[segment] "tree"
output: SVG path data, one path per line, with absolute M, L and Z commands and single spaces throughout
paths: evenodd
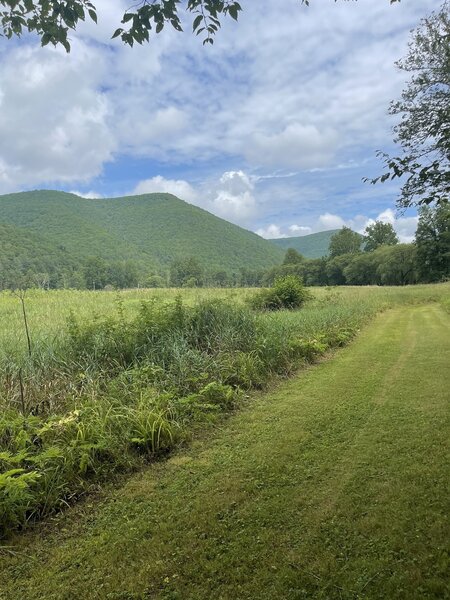
M 419 273 L 422 280 L 430 282 L 439 280 L 450 277 L 450 205 L 442 205 L 433 209 L 430 207 L 423 207 L 419 212 L 419 219 L 416 234 L 417 262 Z
M 383 245 L 396 245 L 399 241 L 396 233 L 393 227 L 390 223 L 385 223 L 381 221 L 376 221 L 375 223 L 366 227 L 365 232 L 366 233 L 364 249 L 367 252 L 371 252 Z
M 232 282 L 230 276 L 226 271 L 222 270 L 216 270 L 210 275 L 211 283 L 216 287 L 230 287 Z
M 104 259 L 98 256 L 93 257 L 89 257 L 85 262 L 83 271 L 86 284 L 87 289 L 101 289 L 109 283 L 108 265 Z
M 352 254 L 360 252 L 361 246 L 362 236 L 345 226 L 342 229 L 331 237 L 329 247 L 329 253 L 331 257 L 336 257 L 345 254 Z
M 399 69 L 412 74 L 399 100 L 392 102 L 389 110 L 390 114 L 401 116 L 401 120 L 393 129 L 394 141 L 400 148 L 400 156 L 392 157 L 379 150 L 378 155 L 382 157 L 387 170 L 384 174 L 373 180 L 364 179 L 373 183 L 400 178 L 405 178 L 397 204 L 400 208 L 443 203 L 449 200 L 450 190 L 450 2 L 446 0 L 439 11 L 422 20 L 417 29 L 413 31 L 407 56 L 396 63 Z
M 377 251 L 379 263 L 377 269 L 377 273 L 380 278 L 381 283 L 385 285 L 403 285 L 416 283 L 417 279 L 416 260 L 416 247 L 412 244 L 397 244 L 399 245 L 381 248 Z
M 304 258 L 296 249 L 292 248 L 288 248 L 285 255 L 283 262 L 283 265 L 297 264 L 301 263 L 304 259 Z
M 363 253 L 353 256 L 351 261 L 343 268 L 343 274 L 348 285 L 372 285 L 378 283 L 377 269 L 378 263 L 375 251 L 370 253 Z
M 221 26 L 220 19 L 225 15 L 237 20 L 242 9 L 240 3 L 234 0 L 153 0 L 138 0 L 123 16 L 121 23 L 124 27 L 117 28 L 112 37 L 120 37 L 124 43 L 133 46 L 135 42 L 141 44 L 150 40 L 150 32 L 160 33 L 168 23 L 177 31 L 182 31 L 180 13 L 182 9 L 193 15 L 192 32 L 204 35 L 203 43 L 213 43 L 213 38 Z M 95 6 L 90 0 L 0 0 L 0 27 L 7 38 L 21 35 L 24 31 L 35 32 L 40 38 L 43 46 L 50 43 L 56 46 L 60 44 L 69 52 L 70 48 L 68 37 L 69 30 L 75 30 L 80 21 L 84 21 L 87 16 L 96 23 L 97 13 Z M 301 0 L 302 4 L 309 5 L 310 0 Z M 391 4 L 401 0 L 389 0 Z
M 347 283 L 346 278 L 344 272 L 346 268 L 352 261 L 355 255 L 356 254 L 341 254 L 330 258 L 326 264 L 326 273 L 329 285 L 344 285 Z
M 181 287 L 183 286 L 194 287 L 203 285 L 203 269 L 195 257 L 187 257 L 174 260 L 170 267 L 170 284 L 175 287 Z

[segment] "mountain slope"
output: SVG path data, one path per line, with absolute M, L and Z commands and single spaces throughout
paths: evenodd
M 132 259 L 153 267 L 166 266 L 176 257 L 195 256 L 205 267 L 237 270 L 241 267 L 264 268 L 280 263 L 284 252 L 257 235 L 212 215 L 169 194 L 149 194 L 118 198 L 93 200 L 58 191 L 35 191 L 0 196 L 0 223 L 17 226 L 45 239 L 49 244 L 55 244 L 66 251 L 72 258 L 82 260 L 90 256 L 99 256 L 107 260 L 119 260 Z
M 11 225 L 0 224 L 0 289 L 20 286 L 23 277 L 31 276 L 35 284 L 44 285 L 55 277 L 57 273 L 73 271 L 76 267 L 76 262 L 63 247 L 51 242 L 44 236 L 32 233 L 26 229 Z
M 274 239 L 271 240 L 276 246 L 285 250 L 289 248 L 293 248 L 302 254 L 306 258 L 319 258 L 328 254 L 328 250 L 331 237 L 339 231 L 339 229 L 335 229 L 311 234 L 299 237 L 294 237 Z

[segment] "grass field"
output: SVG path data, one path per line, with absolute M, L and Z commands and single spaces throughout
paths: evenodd
M 448 501 L 448 406 L 450 383 L 450 316 L 442 303 L 422 303 L 435 294 L 448 296 L 448 287 L 385 291 L 376 301 L 398 306 L 377 316 L 350 345 L 330 359 L 301 372 L 268 393 L 260 394 L 216 430 L 174 455 L 170 460 L 156 463 L 72 509 L 40 529 L 5 542 L 0 574 L 0 599 L 9 600 L 18 598 L 55 600 L 96 599 L 142 600 L 147 598 L 207 600 L 212 599 L 421 599 L 448 597 L 447 527 Z M 358 309 L 373 291 L 344 290 L 341 311 L 353 300 Z M 302 318 L 318 324 L 312 306 Z M 295 322 L 296 312 L 284 317 Z
M 191 305 L 205 299 L 220 298 L 239 304 L 255 293 L 255 289 L 221 289 L 196 289 L 147 289 L 127 290 L 119 292 L 64 290 L 53 291 L 31 290 L 26 294 L 26 304 L 32 340 L 39 352 L 43 352 L 58 343 L 64 325 L 71 311 L 84 320 L 92 319 L 94 315 L 104 316 L 116 312 L 117 297 L 122 299 L 125 312 L 129 315 L 135 314 L 143 300 L 157 299 L 161 301 L 172 301 L 181 294 L 184 302 Z M 437 301 L 450 297 L 450 284 L 422 285 L 402 287 L 362 287 L 314 288 L 313 292 L 317 300 L 306 307 L 305 311 L 292 313 L 282 312 L 282 320 L 287 319 L 291 322 L 298 322 L 301 328 L 305 322 L 317 315 L 319 321 L 325 305 L 333 312 L 346 311 L 361 314 L 371 314 L 375 311 L 399 304 L 414 302 Z M 0 292 L 0 365 L 5 361 L 25 355 L 27 348 L 20 302 L 17 297 L 8 292 Z

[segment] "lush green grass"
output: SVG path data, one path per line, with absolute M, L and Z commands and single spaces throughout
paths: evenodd
M 120 292 L 67 290 L 29 290 L 26 295 L 26 304 L 32 340 L 38 352 L 42 352 L 58 343 L 68 316 L 72 312 L 82 320 L 89 320 L 95 315 L 104 317 L 115 313 L 119 297 L 122 301 L 126 315 L 134 315 L 143 300 L 173 301 L 180 294 L 186 304 L 193 305 L 203 300 L 218 298 L 235 303 L 242 303 L 257 292 L 252 288 L 186 289 L 145 289 L 125 290 Z M 351 286 L 336 288 L 311 288 L 316 301 L 308 304 L 302 311 L 286 312 L 268 316 L 269 319 L 277 319 L 281 325 L 286 322 L 290 327 L 294 325 L 300 330 L 311 331 L 325 319 L 326 323 L 347 319 L 354 315 L 359 319 L 394 305 L 413 302 L 442 301 L 450 296 L 450 284 L 422 285 L 401 287 Z M 26 353 L 26 340 L 20 301 L 9 292 L 0 292 L 0 366 L 5 361 Z
M 27 290 L 25 300 L 32 341 L 37 352 L 44 353 L 59 343 L 65 324 L 71 312 L 84 321 L 91 320 L 95 315 L 103 317 L 116 313 L 118 297 L 123 301 L 124 310 L 127 317 L 135 315 L 142 302 L 154 299 L 170 302 L 181 294 L 184 302 L 190 306 L 202 300 L 217 298 L 242 302 L 249 295 L 254 293 L 254 289 L 219 289 L 187 288 L 182 290 L 176 289 L 136 289 L 117 292 L 111 291 L 51 290 Z M 26 354 L 27 347 L 21 305 L 18 297 L 6 291 L 0 293 L 0 365 L 12 358 Z
M 212 215 L 169 194 L 150 194 L 120 198 L 91 200 L 81 198 L 75 195 L 56 191 L 34 191 L 0 196 L 0 223 L 17 226 L 46 239 L 48 244 L 61 246 L 73 260 L 79 260 L 91 256 L 99 256 L 109 261 L 130 259 L 146 264 L 149 270 L 153 267 L 166 266 L 174 258 L 193 256 L 205 267 L 238 271 L 239 267 L 267 268 L 282 261 L 283 251 L 255 234 Z M 19 248 L 12 248 L 11 252 L 20 252 Z
M 446 546 L 448 418 L 449 361 L 450 357 L 450 316 L 439 304 L 398 307 L 379 316 L 353 343 L 335 356 L 251 402 L 246 409 L 231 418 L 211 439 L 198 442 L 166 462 L 156 463 L 98 501 L 90 501 L 61 516 L 39 534 L 28 534 L 9 542 L 3 553 L 0 587 L 2 600 L 99 598 L 136 600 L 141 598 L 190 599 L 281 599 L 314 598 L 421 599 L 446 597 Z
M 173 449 L 220 416 L 242 405 L 243 392 L 264 387 L 276 377 L 290 375 L 301 364 L 312 362 L 331 348 L 345 345 L 367 319 L 385 307 L 448 298 L 449 285 L 404 289 L 322 290 L 300 310 L 266 314 L 253 313 L 245 304 L 245 291 L 223 290 L 232 302 L 225 303 L 217 298 L 220 292 L 202 290 L 203 298 L 196 302 L 192 292 L 187 296 L 188 304 L 179 297 L 167 302 L 169 295 L 153 294 L 144 302 L 145 292 L 132 292 L 119 297 L 106 293 L 38 293 L 25 298 L 38 304 L 46 299 L 55 301 L 55 305 L 40 322 L 31 308 L 27 315 L 31 333 L 31 352 L 28 356 L 22 325 L 22 343 L 5 333 L 0 369 L 0 508 L 4 514 L 0 527 L 0 536 L 56 511 L 100 481 L 105 481 L 115 473 L 139 468 L 147 460 Z M 10 316 L 6 322 L 10 332 L 16 332 L 20 323 L 20 302 L 16 297 L 16 326 Z M 71 309 L 72 315 L 64 325 L 60 319 Z

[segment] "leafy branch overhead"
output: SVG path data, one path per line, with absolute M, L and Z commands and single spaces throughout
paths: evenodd
M 121 27 L 117 28 L 112 37 L 120 37 L 124 43 L 133 46 L 135 42 L 141 44 L 150 40 L 150 32 L 160 33 L 167 24 L 178 31 L 182 31 L 180 12 L 184 10 L 193 16 L 192 29 L 195 34 L 204 36 L 203 44 L 212 44 L 214 36 L 221 27 L 221 17 L 228 16 L 237 21 L 242 8 L 239 2 L 232 0 L 141 0 L 130 9 L 126 11 L 121 22 Z M 52 43 L 55 47 L 60 44 L 69 52 L 71 47 L 68 38 L 69 31 L 76 29 L 80 21 L 85 21 L 87 17 L 97 23 L 97 8 L 88 0 L 0 0 L 0 34 L 9 39 L 15 36 L 19 36 L 25 31 L 34 32 L 40 37 L 42 46 Z M 301 0 L 302 4 L 309 5 L 311 0 Z M 401 0 L 389 0 L 391 4 Z
M 400 154 L 395 156 L 379 151 L 378 156 L 382 158 L 386 171 L 378 177 L 369 181 L 373 183 L 382 182 L 399 178 L 404 178 L 398 205 L 401 209 L 411 206 L 449 203 L 450 196 L 450 2 L 446 0 L 438 11 L 425 18 L 413 33 L 406 57 L 396 63 L 397 67 L 411 76 L 403 91 L 400 99 L 392 102 L 388 112 L 401 118 L 393 130 L 394 141 L 400 149 Z

